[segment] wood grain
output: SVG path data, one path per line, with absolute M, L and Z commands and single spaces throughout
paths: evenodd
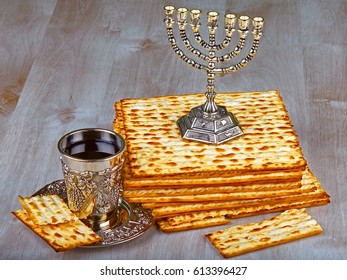
M 297 242 L 239 256 L 237 259 L 347 259 L 346 233 L 347 223 L 347 187 L 347 152 L 347 104 L 345 78 L 347 74 L 345 50 L 347 46 L 347 2 L 343 0 L 319 1 L 282 0 L 188 1 L 90 0 L 42 0 L 38 1 L 0 0 L 0 182 L 1 196 L 0 259 L 222 259 L 202 236 L 224 226 L 170 234 L 164 234 L 155 227 L 131 242 L 96 250 L 79 249 L 57 254 L 12 216 L 10 212 L 21 208 L 16 195 L 28 196 L 46 184 L 62 177 L 56 144 L 61 135 L 71 130 L 84 127 L 98 127 L 111 128 L 114 115 L 113 103 L 123 98 L 142 97 L 201 92 L 205 90 L 205 74 L 187 66 L 177 58 L 168 45 L 163 20 L 163 5 L 170 4 L 206 10 L 232 11 L 238 14 L 259 15 L 265 17 L 265 30 L 258 53 L 249 66 L 233 74 L 217 78 L 217 91 L 247 91 L 276 89 L 280 91 L 299 138 L 305 156 L 312 170 L 331 197 L 331 205 L 307 209 L 324 229 L 323 234 Z M 255 222 L 274 216 L 270 214 L 233 220 L 232 225 Z
M 0 117 L 11 114 L 14 110 L 17 104 L 18 100 L 26 79 L 29 73 L 32 64 L 42 45 L 42 39 L 56 3 L 56 0 L 42 0 L 38 1 L 32 0 L 27 1 L 13 0 L 0 0 L 1 7 L 0 12 L 0 50 L 1 54 L 0 59 L 1 70 L 0 79 Z

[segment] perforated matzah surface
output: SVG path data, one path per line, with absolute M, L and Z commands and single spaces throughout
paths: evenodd
M 231 227 L 227 229 L 211 233 L 206 235 L 209 240 L 218 250 L 226 258 L 269 247 L 289 242 L 313 235 L 318 234 L 322 232 L 322 227 L 303 209 L 291 209 L 293 210 L 288 210 L 273 218 L 257 223 L 247 224 Z
M 217 103 L 225 106 L 237 116 L 245 135 L 217 146 L 185 140 L 181 138 L 176 122 L 178 118 L 187 113 L 190 109 L 203 103 L 205 99 L 204 94 L 196 94 L 177 96 L 166 96 L 153 98 L 127 99 L 121 100 L 121 107 L 123 115 L 124 132 L 126 137 L 130 174 L 134 177 L 167 176 L 187 176 L 191 174 L 207 173 L 216 174 L 257 172 L 267 170 L 286 170 L 302 168 L 306 164 L 297 138 L 288 115 L 278 91 L 267 91 L 265 92 L 231 93 L 221 93 L 217 95 Z

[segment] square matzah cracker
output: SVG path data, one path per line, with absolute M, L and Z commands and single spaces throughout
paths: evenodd
M 37 196 L 22 198 L 24 197 L 19 196 L 19 200 L 21 204 L 28 214 L 31 219 L 36 225 L 40 225 L 55 224 L 64 223 L 70 221 L 74 221 L 79 220 L 71 211 L 63 200 L 57 195 L 47 195 L 45 196 Z
M 194 94 L 178 96 L 166 96 L 151 98 L 127 99 L 121 100 L 121 104 L 130 170 L 131 175 L 135 177 L 167 176 L 178 175 L 187 177 L 192 174 L 219 174 L 255 173 L 261 171 L 288 170 L 299 169 L 306 165 L 299 143 L 298 138 L 295 133 L 281 97 L 277 91 L 268 91 L 264 92 L 219 93 L 216 98 L 217 104 L 224 105 L 237 117 L 244 132 L 244 135 L 217 146 L 182 139 L 176 122 L 179 117 L 188 113 L 191 108 L 201 105 L 205 99 L 204 94 Z
M 309 236 L 321 233 L 323 228 L 303 209 L 291 209 L 293 210 L 288 210 L 273 218 L 257 223 L 247 224 L 236 226 L 223 230 L 208 234 L 206 236 L 209 240 L 225 258 L 231 257 L 257 250 L 285 243 Z

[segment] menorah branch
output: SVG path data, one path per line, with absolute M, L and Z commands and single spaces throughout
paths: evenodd
M 192 45 L 190 41 L 187 36 L 185 29 L 181 29 L 180 32 L 180 36 L 182 40 L 182 41 L 187 49 L 193 54 L 203 60 L 207 62 L 209 61 L 208 55 L 207 55 L 203 53 L 198 49 L 193 46 Z
M 222 75 L 234 72 L 246 66 L 253 58 L 256 54 L 259 46 L 261 35 L 262 37 L 262 31 L 260 28 L 254 28 L 252 32 L 253 36 L 253 43 L 246 57 L 242 59 L 237 63 L 228 67 L 220 68 L 215 68 L 213 72 L 213 73 L 218 74 L 222 74 Z M 256 27 L 257 25 L 257 21 L 263 21 L 263 19 L 258 17 L 253 19 L 253 25 Z M 245 43 L 243 41 L 242 46 L 243 47 Z M 232 57 L 234 57 L 238 54 L 234 54 L 234 56 Z M 232 53 L 229 55 L 233 55 L 233 51 Z M 240 50 L 237 51 L 240 52 Z
M 240 37 L 238 43 L 235 47 L 234 50 L 227 54 L 216 57 L 215 60 L 217 62 L 225 62 L 230 60 L 237 56 L 242 50 L 246 42 L 247 33 L 243 33 L 239 35 L 241 36 Z
M 226 14 L 225 17 L 225 31 L 226 35 L 224 39 L 220 44 L 216 45 L 215 49 L 218 51 L 222 50 L 229 46 L 230 43 L 232 39 L 233 33 L 235 32 L 236 16 L 235 14 Z
M 192 59 L 186 56 L 183 51 L 179 48 L 176 42 L 176 40 L 174 36 L 172 28 L 168 27 L 167 30 L 168 39 L 171 46 L 174 51 L 179 58 L 180 58 L 190 66 L 206 72 L 208 70 L 207 66 L 204 65 L 199 63 Z

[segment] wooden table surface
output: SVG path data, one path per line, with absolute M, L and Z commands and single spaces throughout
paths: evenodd
M 225 1 L 173 1 L 57 0 L 0 0 L 0 207 L 0 259 L 223 259 L 203 235 L 225 226 L 169 234 L 160 232 L 155 226 L 135 240 L 111 247 L 95 249 L 81 248 L 57 254 L 38 237 L 14 217 L 10 212 L 21 208 L 17 196 L 29 196 L 46 184 L 63 177 L 56 145 L 61 135 L 75 129 L 87 127 L 101 127 L 111 129 L 114 116 L 113 103 L 123 98 L 160 96 L 165 95 L 204 92 L 206 75 L 180 61 L 168 45 L 163 17 L 163 5 L 168 4 L 206 10 L 228 11 L 265 18 L 265 29 L 258 53 L 249 66 L 235 73 L 217 79 L 217 91 L 257 91 L 275 89 L 280 90 L 309 165 L 323 187 L 331 196 L 331 204 L 324 206 L 309 208 L 308 212 L 320 223 L 324 230 L 321 235 L 239 256 L 235 259 L 347 259 L 347 83 L 346 49 L 347 45 L 347 0 L 294 1 L 284 0 L 247 1 L 243 0 Z M 258 221 L 276 214 L 268 214 L 233 220 L 232 225 Z

